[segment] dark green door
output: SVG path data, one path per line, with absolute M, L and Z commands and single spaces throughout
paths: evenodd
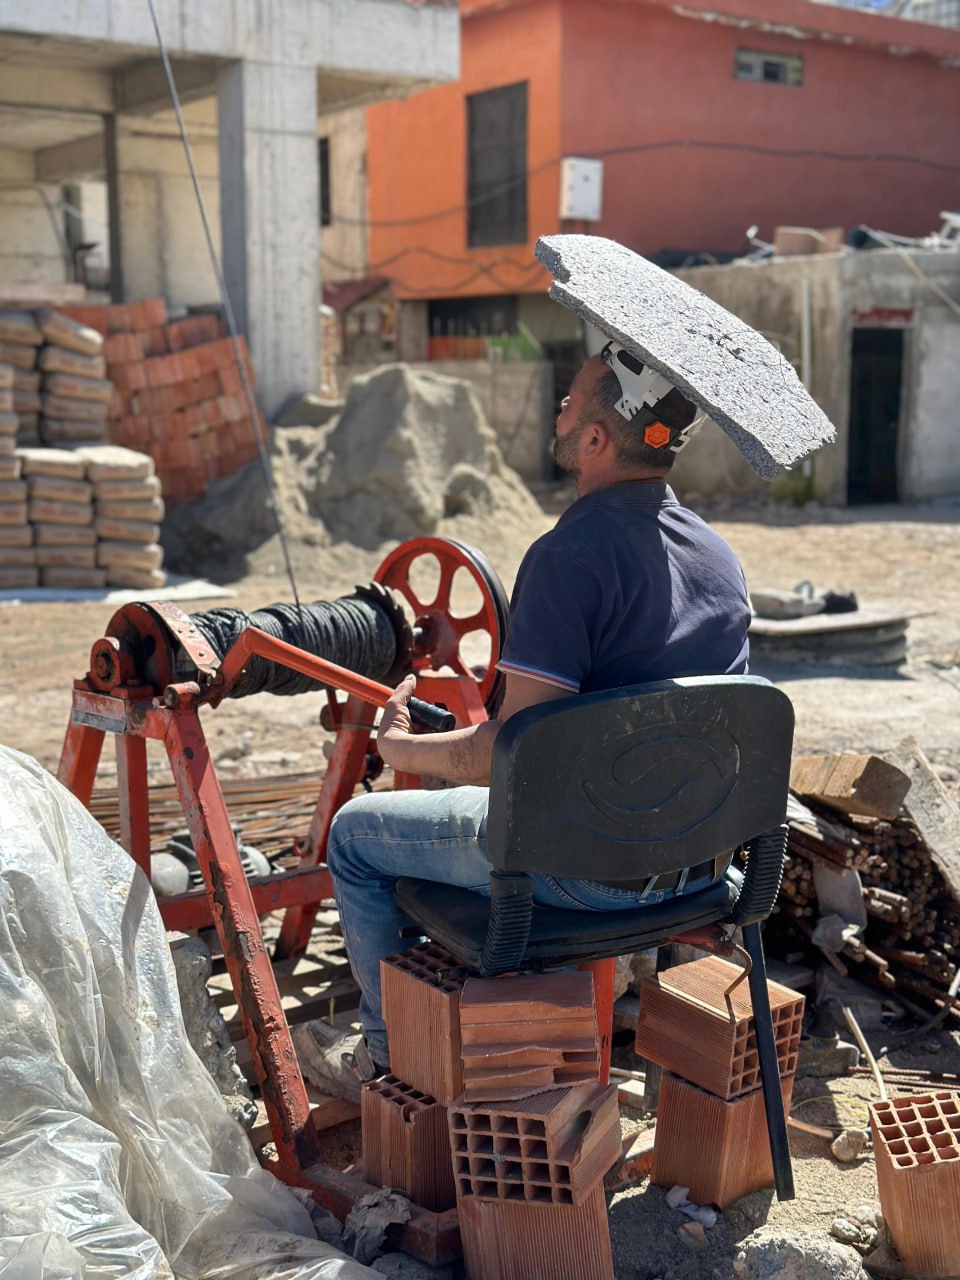
M 897 468 L 904 337 L 904 330 L 895 328 L 854 328 L 852 341 L 847 500 L 849 504 L 895 502 L 899 498 Z

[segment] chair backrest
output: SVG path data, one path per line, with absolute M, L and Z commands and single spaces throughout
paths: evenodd
M 684 678 L 583 695 L 530 707 L 514 715 L 501 729 L 494 746 L 486 854 L 497 871 L 537 873 L 611 882 L 681 870 L 733 849 L 783 822 L 786 810 L 794 717 L 788 697 L 765 680 L 744 675 Z

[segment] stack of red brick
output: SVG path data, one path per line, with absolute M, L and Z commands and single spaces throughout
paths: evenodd
M 214 480 L 230 475 L 257 456 L 257 432 L 263 430 L 262 418 L 250 419 L 240 367 L 233 343 L 216 314 L 198 314 L 170 322 L 163 298 L 112 306 L 63 308 L 66 314 L 103 334 L 107 374 L 115 389 L 107 428 L 110 441 L 153 456 L 168 507 L 200 496 Z M 245 342 L 239 338 L 240 358 L 252 385 L 253 375 Z
M 599 1056 L 591 974 L 572 973 L 486 980 L 463 977 L 454 958 L 430 942 L 388 959 L 381 966 L 383 1003 L 393 1075 L 363 1088 L 362 1123 L 365 1177 L 372 1183 L 402 1189 L 421 1205 L 441 1213 L 456 1205 L 468 1280 L 612 1280 L 613 1269 L 603 1184 L 604 1175 L 622 1154 L 616 1088 L 599 1084 Z
M 662 972 L 642 982 L 635 1053 L 665 1068 L 657 1115 L 652 1181 L 662 1186 L 686 1186 L 691 1202 L 725 1207 L 747 1194 L 774 1184 L 762 1091 L 753 1012 L 745 971 L 720 958 L 709 956 Z M 788 988 L 768 982 L 785 1111 L 789 1107 L 797 1061 L 805 999 Z

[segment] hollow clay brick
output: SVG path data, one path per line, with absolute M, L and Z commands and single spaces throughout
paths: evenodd
M 457 960 L 440 945 L 425 943 L 381 961 L 382 1008 L 386 1024 L 391 1066 L 394 1075 L 446 1107 L 463 1093 L 459 1007 L 463 976 Z
M 591 973 L 569 973 L 488 979 L 469 978 L 464 985 L 460 1010 L 464 1096 L 465 1101 L 507 1100 L 525 1097 L 537 1091 L 598 1080 L 599 1072 L 598 1044 Z
M 759 1063 L 748 982 L 742 969 L 718 957 L 709 956 L 664 971 L 643 981 L 640 988 L 640 1003 L 635 1053 L 727 1100 L 756 1089 L 760 1083 Z M 771 981 L 768 986 L 781 1078 L 795 1074 L 805 999 L 795 992 Z M 728 995 L 724 994 L 739 976 L 743 979 Z
M 435 1212 L 443 1212 L 454 1207 L 456 1199 L 447 1124 L 447 1108 L 392 1075 L 364 1085 L 361 1095 L 362 1150 L 365 1180 L 373 1185 L 401 1190 L 416 1204 Z
M 960 1099 L 952 1093 L 940 1092 L 874 1103 L 870 1108 L 880 1205 L 891 1236 L 908 1274 L 915 1277 L 960 1276 Z
M 457 1103 L 449 1112 L 450 1139 L 458 1198 L 473 1197 L 562 1205 L 579 1204 L 601 1183 L 606 1173 L 621 1157 L 621 1131 L 615 1086 L 604 1086 L 597 1082 L 565 1089 L 554 1089 L 514 1103 L 478 1104 Z
M 667 1072 L 662 1079 L 657 1116 L 652 1181 L 661 1186 L 687 1185 L 692 1203 L 713 1204 L 723 1208 L 747 1194 L 773 1185 L 773 1175 L 762 1090 L 758 1090 L 727 1101 Z M 785 1113 L 789 1110 L 794 1077 L 785 1077 L 781 1082 Z
M 458 1214 L 467 1280 L 613 1280 L 613 1267 L 604 1191 L 600 1185 L 580 1205 L 559 1205 L 485 1200 L 470 1196 L 458 1201 Z

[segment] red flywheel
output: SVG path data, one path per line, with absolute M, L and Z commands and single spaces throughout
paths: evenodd
M 415 615 L 413 670 L 449 668 L 457 674 L 475 678 L 488 715 L 495 715 L 501 699 L 505 677 L 496 667 L 507 631 L 508 601 L 501 581 L 483 554 L 474 548 L 451 539 L 425 536 L 405 541 L 386 557 L 375 574 L 375 580 L 403 597 Z M 453 613 L 454 575 L 465 569 L 479 590 L 481 606 L 466 617 Z M 490 664 L 480 673 L 468 664 L 462 653 L 464 637 L 478 632 L 488 634 L 490 642 Z M 414 585 L 416 565 L 425 557 L 433 557 L 439 565 L 439 579 L 435 591 L 426 592 Z M 432 599 L 422 599 L 423 594 L 433 595 Z

